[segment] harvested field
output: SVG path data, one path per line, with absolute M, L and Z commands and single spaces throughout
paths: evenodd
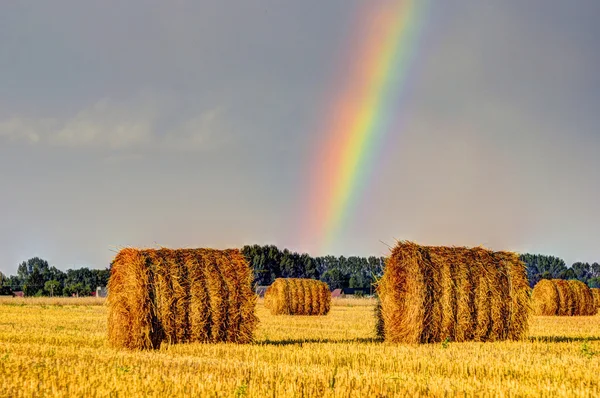
M 514 396 L 591 397 L 600 395 L 600 316 L 560 317 L 532 317 L 529 338 L 524 341 L 445 343 L 418 345 L 383 344 L 375 338 L 374 301 L 342 299 L 333 301 L 330 313 L 325 317 L 297 316 L 273 316 L 258 300 L 257 315 L 260 320 L 253 343 L 241 345 L 227 343 L 163 345 L 156 351 L 130 351 L 111 348 L 107 341 L 107 307 L 81 305 L 74 300 L 75 305 L 54 305 L 33 300 L 11 305 L 3 299 L 0 304 L 0 395 L 9 397 L 110 396 L 186 397 L 190 396 L 225 397 L 264 397 L 431 396 Z

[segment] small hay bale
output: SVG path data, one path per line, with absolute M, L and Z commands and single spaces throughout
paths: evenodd
M 173 250 L 168 249 L 142 250 L 127 248 L 118 253 L 114 261 L 109 282 L 108 309 L 108 340 L 113 347 L 134 349 L 157 349 L 163 341 L 171 344 L 191 342 L 222 342 L 251 343 L 258 320 L 254 313 L 256 297 L 252 290 L 252 272 L 247 262 L 238 250 L 187 249 Z
M 587 316 L 596 314 L 596 308 L 594 308 L 594 301 L 592 293 L 589 287 L 584 283 L 580 281 L 576 280 L 569 280 L 568 282 L 574 294 L 575 300 L 574 311 L 573 315 Z
M 532 303 L 534 315 L 541 316 L 554 316 L 559 314 L 560 306 L 560 297 L 556 285 L 553 280 L 543 279 L 536 284 L 532 293 Z
M 273 315 L 325 315 L 330 311 L 331 295 L 329 289 L 326 283 L 312 279 L 288 278 L 277 278 L 269 288 L 265 296 L 265 301 L 269 302 L 269 309 Z
M 383 331 L 386 341 L 400 343 L 432 343 L 446 341 L 484 341 L 521 340 L 526 338 L 530 311 L 529 288 L 526 276 L 525 266 L 514 253 L 500 252 L 495 253 L 484 248 L 438 247 L 421 246 L 410 242 L 399 242 L 389 257 L 384 274 L 377 285 L 377 293 L 381 301 L 381 317 L 383 321 Z

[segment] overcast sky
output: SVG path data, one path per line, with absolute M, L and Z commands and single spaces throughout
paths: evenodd
M 59 268 L 106 267 L 118 248 L 126 246 L 237 247 L 250 243 L 271 244 L 307 251 L 315 242 L 300 242 L 298 231 L 306 214 L 308 172 L 322 134 L 323 111 L 334 97 L 332 81 L 340 78 L 339 57 L 356 27 L 357 11 L 365 0 L 243 1 L 53 1 L 1 2 L 0 11 L 0 272 L 15 273 L 18 262 L 40 255 Z M 392 132 L 355 214 L 347 214 L 346 227 L 331 249 L 333 255 L 385 255 L 395 239 L 408 239 L 426 244 L 469 245 L 553 254 L 571 261 L 600 261 L 600 24 L 600 1 L 509 0 L 490 2 L 475 0 L 436 0 L 424 19 L 422 36 L 396 117 L 403 121 Z

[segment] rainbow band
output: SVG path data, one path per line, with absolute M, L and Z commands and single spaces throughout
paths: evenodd
M 310 223 L 308 240 L 318 239 L 322 246 L 320 251 L 327 250 L 338 236 L 350 214 L 354 213 L 362 192 L 371 175 L 375 160 L 394 117 L 395 106 L 402 91 L 415 47 L 420 26 L 421 14 L 426 8 L 426 1 L 408 0 L 398 1 L 365 2 L 365 9 L 361 11 L 361 18 L 364 22 L 364 40 L 354 57 L 354 72 L 349 75 L 339 97 L 335 100 L 330 121 L 325 133 L 326 143 L 317 162 L 318 167 L 313 173 L 315 186 L 311 193 Z

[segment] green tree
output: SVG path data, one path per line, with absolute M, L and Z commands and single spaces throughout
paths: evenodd
M 61 284 L 59 281 L 55 280 L 51 280 L 44 283 L 44 293 L 47 295 L 51 296 L 60 295 L 62 292 Z

